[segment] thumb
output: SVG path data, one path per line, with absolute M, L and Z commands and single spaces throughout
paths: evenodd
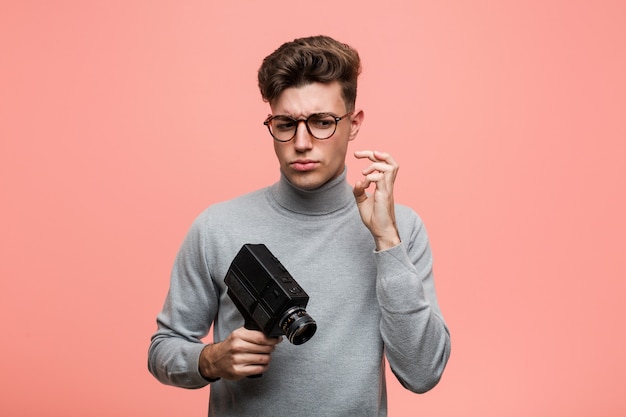
M 365 191 L 366 189 L 369 185 L 369 181 L 364 180 L 360 180 L 358 181 L 357 181 L 353 189 L 353 193 L 357 203 L 361 203 L 367 199 L 367 196 Z

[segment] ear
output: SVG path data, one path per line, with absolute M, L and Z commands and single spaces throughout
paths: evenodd
M 356 137 L 364 120 L 364 111 L 362 110 L 355 110 L 354 114 L 350 117 L 351 123 L 351 128 L 350 132 L 349 141 L 356 139 Z

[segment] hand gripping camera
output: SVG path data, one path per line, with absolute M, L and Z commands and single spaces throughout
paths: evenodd
M 281 263 L 269 250 L 264 244 L 244 244 L 233 260 L 225 278 L 225 283 L 228 288 L 227 293 L 245 319 L 244 328 L 251 330 L 259 330 L 269 337 L 276 337 L 285 335 L 290 342 L 295 345 L 303 344 L 313 336 L 317 327 L 316 323 L 305 310 L 309 297 Z

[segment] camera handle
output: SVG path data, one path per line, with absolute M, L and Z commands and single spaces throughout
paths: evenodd
M 247 330 L 252 330 L 261 331 L 261 330 L 252 320 L 248 321 L 246 318 L 244 326 Z M 262 374 L 256 374 L 252 375 L 249 375 L 248 378 L 254 379 L 262 377 Z

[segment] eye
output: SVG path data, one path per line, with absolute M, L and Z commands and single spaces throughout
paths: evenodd
M 272 124 L 274 129 L 278 131 L 287 131 L 292 130 L 295 126 L 297 122 L 294 120 L 287 117 L 277 117 L 272 120 Z
M 314 128 L 321 129 L 328 129 L 333 127 L 335 123 L 334 117 L 327 115 L 312 115 L 309 119 L 309 125 Z

